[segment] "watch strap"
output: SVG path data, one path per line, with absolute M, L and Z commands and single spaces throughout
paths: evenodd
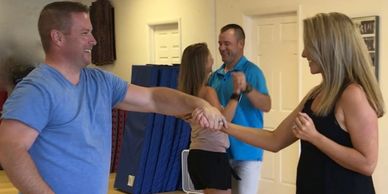
M 242 96 L 241 92 L 240 94 L 236 93 L 233 93 L 230 98 L 231 100 L 235 100 L 239 102 L 241 101 Z

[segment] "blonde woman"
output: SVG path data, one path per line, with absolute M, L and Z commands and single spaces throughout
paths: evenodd
M 188 168 L 190 176 L 196 190 L 203 190 L 207 194 L 231 194 L 231 168 L 226 150 L 229 146 L 228 135 L 219 131 L 214 131 L 204 128 L 202 128 L 198 125 L 192 124 L 190 151 L 188 157 Z M 222 108 L 214 89 L 206 85 L 208 77 L 212 70 L 213 60 L 211 53 L 205 43 L 199 43 L 188 46 L 183 52 L 179 75 L 178 89 L 188 94 L 196 96 L 206 100 L 212 105 L 220 110 L 229 122 L 233 118 L 238 102 L 239 95 L 232 95 L 231 99 L 225 108 Z
M 322 82 L 311 90 L 300 104 L 274 131 L 256 130 L 231 124 L 225 131 L 243 141 L 270 151 L 277 152 L 301 138 L 301 152 L 297 172 L 297 194 L 371 194 L 375 193 L 371 175 L 376 167 L 378 151 L 378 118 L 384 115 L 384 104 L 381 92 L 372 70 L 371 60 L 365 45 L 356 27 L 346 15 L 339 13 L 322 13 L 304 20 L 304 50 L 301 56 L 308 60 L 311 74 L 322 74 Z

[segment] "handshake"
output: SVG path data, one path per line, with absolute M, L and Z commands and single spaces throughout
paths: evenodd
M 188 122 L 193 123 L 199 124 L 202 128 L 207 128 L 211 130 L 217 131 L 228 127 L 227 122 L 225 118 L 218 109 L 214 107 L 209 105 L 210 106 L 199 107 L 201 108 L 197 108 L 191 113 L 187 114 L 182 118 Z

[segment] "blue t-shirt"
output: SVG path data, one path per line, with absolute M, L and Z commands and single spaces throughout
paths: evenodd
M 233 81 L 232 72 L 242 72 L 245 74 L 247 82 L 254 88 L 260 92 L 268 95 L 268 92 L 265 79 L 263 74 L 259 67 L 246 59 L 243 55 L 233 69 L 225 73 L 224 69 L 225 65 L 224 64 L 212 74 L 209 80 L 209 85 L 215 89 L 222 105 L 226 106 L 233 92 Z M 257 128 L 263 128 L 263 114 L 261 110 L 257 109 L 252 105 L 247 96 L 243 95 L 238 105 L 232 122 L 239 125 Z M 263 152 L 261 148 L 258 148 L 240 141 L 229 135 L 230 145 L 229 151 L 231 159 L 238 160 L 262 160 L 262 156 Z
M 77 85 L 73 85 L 60 73 L 55 69 L 43 63 L 18 84 L 10 97 L 5 103 L 3 113 L 3 119 L 13 119 L 21 122 L 36 130 L 39 134 L 29 151 L 32 158 L 41 176 L 57 194 L 81 193 L 102 194 L 107 194 L 111 151 L 111 117 L 112 108 L 124 99 L 128 86 L 127 82 L 110 73 L 94 68 L 82 68 L 80 76 L 80 80 Z

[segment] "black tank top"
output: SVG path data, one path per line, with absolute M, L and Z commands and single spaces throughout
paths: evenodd
M 301 152 L 297 170 L 297 194 L 375 194 L 372 177 L 363 175 L 359 173 L 349 170 L 339 165 L 316 147 L 309 142 L 301 140 Z M 303 111 L 311 117 L 317 130 L 323 135 L 341 145 L 348 147 L 353 147 L 349 134 L 340 127 L 335 118 L 334 110 L 326 116 L 322 117 L 314 115 L 311 107 L 313 99 L 306 100 Z

